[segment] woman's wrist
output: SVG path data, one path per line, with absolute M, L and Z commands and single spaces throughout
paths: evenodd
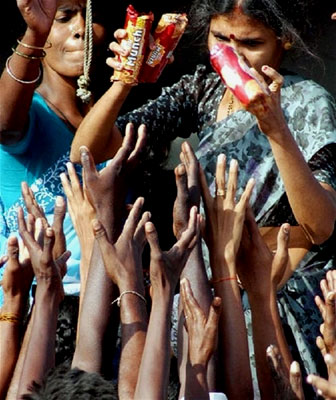
M 47 41 L 48 36 L 50 31 L 50 29 L 46 32 L 43 33 L 37 32 L 28 27 L 27 27 L 26 31 L 24 35 L 21 40 L 24 43 L 28 45 L 39 47 L 44 47 Z

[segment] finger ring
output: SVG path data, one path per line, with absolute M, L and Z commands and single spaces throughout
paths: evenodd
M 222 189 L 217 189 L 216 194 L 218 196 L 225 196 L 225 191 Z

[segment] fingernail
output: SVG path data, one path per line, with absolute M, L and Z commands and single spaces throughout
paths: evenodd
M 286 226 L 283 226 L 283 231 L 287 236 L 289 234 L 289 230 L 288 226 L 284 225 Z
M 63 204 L 63 197 L 59 196 L 57 196 L 56 199 L 55 204 L 58 206 L 62 206 Z
M 267 71 L 268 70 L 268 66 L 264 65 L 262 68 L 263 71 Z
M 232 159 L 230 163 L 230 168 L 233 168 L 238 166 L 238 163 L 236 159 Z
M 180 164 L 177 169 L 178 175 L 182 176 L 183 175 L 184 175 L 186 171 L 185 170 L 185 166 L 182 164 Z
M 218 163 L 224 163 L 225 161 L 225 155 L 223 154 L 219 154 L 218 158 L 217 159 Z
M 308 375 L 306 379 L 307 382 L 311 384 L 313 379 L 312 380 L 312 375 Z
M 86 159 L 88 159 L 88 155 L 87 148 L 85 146 L 81 146 L 80 149 L 80 154 L 81 158 Z
M 300 368 L 298 362 L 294 361 L 294 363 L 293 361 L 290 367 L 290 372 L 294 374 L 296 374 L 300 373 Z
M 98 229 L 100 228 L 100 224 L 98 220 L 97 219 L 93 219 L 92 221 L 92 225 L 94 229 Z

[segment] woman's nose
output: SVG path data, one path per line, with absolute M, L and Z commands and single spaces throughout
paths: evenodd
M 74 37 L 78 39 L 84 39 L 85 31 L 85 18 L 80 11 L 79 11 L 73 19 L 73 24 L 71 27 L 71 32 Z

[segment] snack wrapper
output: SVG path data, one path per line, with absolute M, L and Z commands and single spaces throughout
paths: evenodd
M 139 74 L 146 55 L 149 41 L 149 36 L 152 24 L 154 18 L 152 13 L 146 14 L 139 14 L 132 5 L 128 5 L 124 28 L 127 32 L 127 38 L 122 41 L 122 45 L 130 49 L 130 54 L 126 57 L 119 57 L 119 62 L 121 62 L 124 67 L 122 71 L 115 70 L 113 75 L 111 81 L 119 80 L 131 85 L 137 85 Z
M 210 54 L 210 60 L 213 67 L 220 76 L 226 85 L 244 106 L 248 105 L 250 101 L 256 94 L 261 93 L 268 94 L 258 79 L 253 75 L 248 66 L 232 46 L 227 45 L 223 43 L 219 43 L 212 47 Z
M 187 25 L 188 21 L 186 14 L 177 14 L 170 13 L 166 14 L 163 14 L 154 33 L 154 37 L 155 47 L 150 50 L 145 63 L 141 71 L 139 81 L 142 82 L 148 82 L 153 83 L 157 81 L 183 34 Z

